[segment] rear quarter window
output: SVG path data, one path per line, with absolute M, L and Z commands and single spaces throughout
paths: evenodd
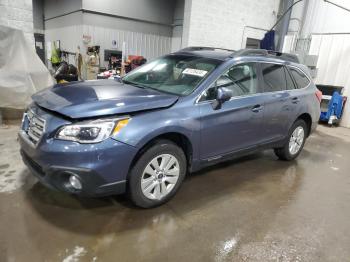
M 301 71 L 297 69 L 290 67 L 289 66 L 289 70 L 292 76 L 295 81 L 297 88 L 300 89 L 305 87 L 309 85 L 310 81 L 306 75 Z
M 286 79 L 287 90 L 292 90 L 296 88 L 291 76 L 286 67 L 283 69 L 285 69 L 285 73 Z

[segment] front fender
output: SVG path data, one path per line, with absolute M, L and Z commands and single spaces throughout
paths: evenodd
M 169 133 L 177 133 L 183 135 L 191 142 L 193 151 L 193 157 L 197 158 L 198 154 L 200 137 L 200 124 L 199 109 L 192 105 L 190 109 L 186 107 L 175 107 L 162 110 L 141 113 L 131 117 L 131 119 L 127 126 L 123 128 L 119 134 L 114 139 L 127 144 L 131 145 L 140 149 L 150 141 L 159 136 Z

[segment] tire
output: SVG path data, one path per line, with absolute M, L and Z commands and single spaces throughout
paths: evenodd
M 128 192 L 131 200 L 136 206 L 144 208 L 150 208 L 158 206 L 170 200 L 175 194 L 179 188 L 187 172 L 187 164 L 186 157 L 182 149 L 172 142 L 171 141 L 162 139 L 155 142 L 146 150 L 142 154 L 138 159 L 132 168 L 129 175 Z
M 293 160 L 298 157 L 304 146 L 307 134 L 308 131 L 307 126 L 304 120 L 298 119 L 292 126 L 289 131 L 288 136 L 284 145 L 280 148 L 275 148 L 274 151 L 277 157 L 281 160 L 289 161 Z M 299 146 L 295 146 L 293 151 L 293 147 L 291 147 L 292 139 L 295 141 L 297 140 L 297 145 Z M 300 137 L 297 138 L 298 135 L 295 133 L 302 132 L 303 134 L 302 140 Z

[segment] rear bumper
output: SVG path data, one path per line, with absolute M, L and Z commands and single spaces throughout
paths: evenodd
M 52 189 L 80 195 L 85 196 L 101 196 L 125 193 L 126 187 L 126 180 L 131 162 L 137 151 L 134 147 L 119 142 L 112 139 L 108 139 L 98 144 L 80 144 L 73 142 L 49 139 L 41 141 L 39 145 L 35 147 L 28 143 L 24 136 L 20 133 L 19 138 L 22 158 L 24 162 L 30 170 L 32 174 L 36 176 L 42 184 Z M 75 175 L 80 181 L 83 189 L 79 190 L 72 188 L 68 182 L 71 175 Z

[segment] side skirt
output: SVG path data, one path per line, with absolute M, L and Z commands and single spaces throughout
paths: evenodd
M 203 160 L 200 160 L 196 163 L 192 163 L 190 170 L 190 172 L 194 172 L 198 171 L 203 168 L 217 164 L 223 162 L 230 160 L 236 159 L 241 157 L 259 152 L 269 149 L 277 148 L 283 146 L 286 140 L 284 139 L 283 139 L 281 140 L 267 143 L 252 147 L 251 148 L 243 149 L 227 153 L 228 154 L 214 156 Z

